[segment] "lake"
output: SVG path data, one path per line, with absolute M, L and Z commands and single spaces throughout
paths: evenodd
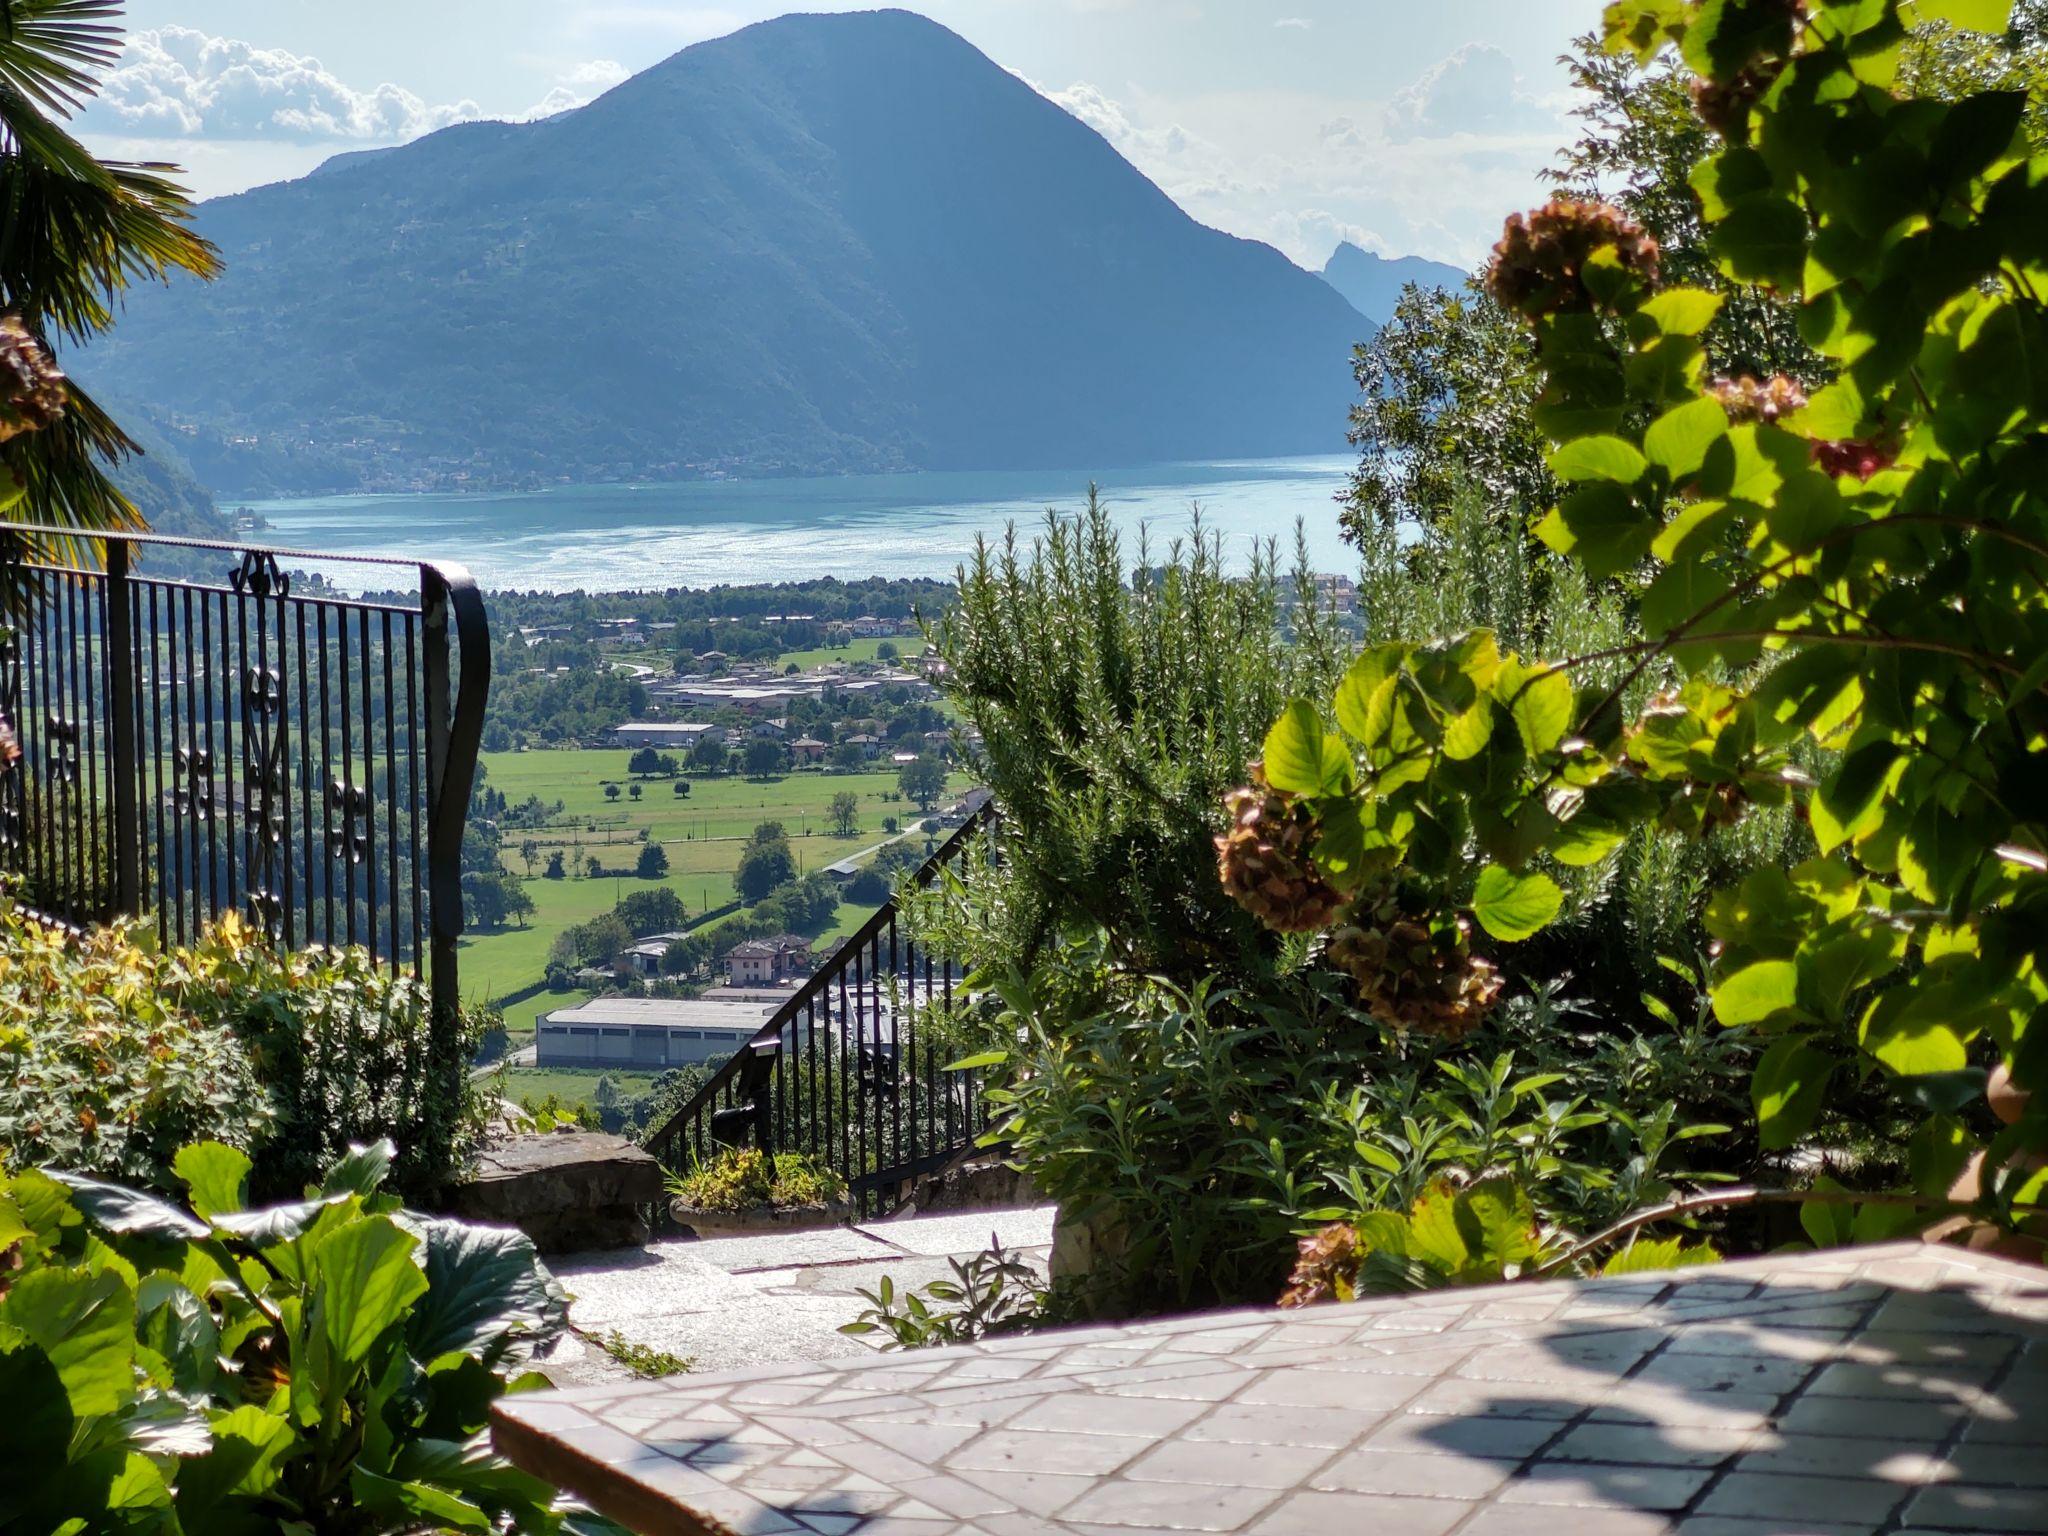
M 547 591 L 657 589 L 834 577 L 950 577 L 981 535 L 996 540 L 1008 523 L 1034 528 L 1048 508 L 1074 513 L 1085 504 L 1090 474 L 1058 471 L 980 471 L 556 488 L 527 493 L 355 495 L 247 503 L 271 525 L 260 541 L 302 549 L 462 561 L 487 589 Z M 1354 460 L 1335 456 L 1163 465 L 1093 475 L 1130 555 L 1143 528 L 1158 546 L 1187 531 L 1196 504 L 1237 568 L 1248 563 L 1256 540 L 1277 539 L 1290 552 L 1297 520 L 1305 525 L 1314 564 L 1321 570 L 1351 570 L 1357 558 L 1340 539 L 1335 502 Z M 363 569 L 336 565 L 324 573 L 346 588 L 360 585 Z

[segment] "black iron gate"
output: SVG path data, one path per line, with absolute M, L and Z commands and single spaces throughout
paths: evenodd
M 458 1005 L 457 943 L 462 927 L 461 850 L 488 693 L 491 648 L 482 596 L 461 566 L 365 559 L 134 535 L 82 538 L 71 530 L 15 524 L 0 527 L 0 708 L 19 737 L 20 761 L 0 779 L 0 870 L 19 878 L 22 899 L 43 918 L 72 926 L 152 913 L 163 943 L 186 943 L 208 922 L 235 911 L 279 945 L 364 945 L 387 968 L 427 979 L 438 1015 Z M 298 572 L 298 567 L 389 567 L 403 595 L 354 599 Z M 150 559 L 185 569 L 221 568 L 218 584 L 152 573 Z

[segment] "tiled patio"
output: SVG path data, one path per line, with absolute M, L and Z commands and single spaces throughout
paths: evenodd
M 496 1441 L 508 1456 L 641 1532 L 935 1536 L 1214 1531 L 1263 1536 L 1532 1536 L 1778 1536 L 1894 1532 L 2048 1533 L 2048 1272 L 1947 1249 L 1903 1244 L 1755 1260 L 1647 1277 L 1449 1292 L 1292 1312 L 1231 1313 L 1018 1338 L 978 1346 L 521 1397 L 499 1405 Z

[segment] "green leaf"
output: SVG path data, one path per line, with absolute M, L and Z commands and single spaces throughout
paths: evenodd
M 1507 943 L 1528 939 L 1553 921 L 1562 907 L 1562 891 L 1550 877 L 1537 870 L 1518 874 L 1498 865 L 1490 865 L 1479 876 L 1472 903 L 1475 918 L 1490 935 Z
M 1748 1026 L 1760 1024 L 1797 1007 L 1797 963 L 1787 960 L 1768 960 L 1751 964 L 1719 982 L 1712 989 L 1713 1010 L 1719 1021 L 1728 1026 Z
M 1002 1050 L 992 1050 L 965 1057 L 945 1065 L 941 1070 L 949 1072 L 962 1072 L 980 1070 L 1005 1064 L 1009 1059 L 1009 1053 Z
M 300 1449 L 300 1437 L 287 1418 L 252 1404 L 213 1414 L 210 1423 L 212 1449 L 206 1456 L 187 1461 L 177 1479 L 178 1506 L 187 1523 L 231 1496 L 261 1497 L 277 1485 L 280 1465 Z
M 49 1176 L 68 1187 L 72 1204 L 93 1223 L 108 1233 L 171 1242 L 199 1240 L 211 1235 L 208 1226 L 163 1201 L 127 1188 L 52 1169 Z
M 1835 1067 L 1832 1059 L 1801 1035 L 1789 1035 L 1774 1042 L 1762 1055 L 1752 1075 L 1751 1096 L 1758 1115 L 1761 1145 L 1768 1150 L 1781 1150 L 1794 1144 L 1810 1128 Z
M 1527 1193 L 1510 1177 L 1493 1177 L 1473 1185 L 1458 1196 L 1453 1209 L 1462 1235 L 1474 1260 L 1490 1270 L 1510 1275 L 1542 1252 L 1533 1205 Z
M 1570 683 L 1563 671 L 1528 667 L 1517 662 L 1505 663 L 1496 679 L 1495 696 L 1507 702 L 1527 752 L 1533 757 L 1546 754 L 1559 745 L 1572 724 L 1574 698 Z
M 135 1296 L 122 1276 L 111 1268 L 94 1275 L 82 1269 L 44 1268 L 17 1277 L 0 1302 L 0 1328 L 13 1329 L 44 1354 L 53 1365 L 69 1399 L 72 1413 L 80 1419 L 111 1414 L 135 1396 Z
M 1588 575 L 1598 581 L 1636 564 L 1650 548 L 1659 528 L 1658 520 L 1639 506 L 1627 488 L 1612 483 L 1592 482 L 1575 487 L 1538 525 L 1536 531 L 1544 543 L 1558 553 L 1574 557 L 1584 565 Z
M 1686 1245 L 1681 1237 L 1661 1240 L 1638 1240 L 1610 1257 L 1602 1268 L 1602 1274 L 1608 1276 L 1652 1272 L 1721 1262 L 1721 1256 L 1709 1243 Z
M 1930 982 L 1923 977 L 1910 991 L 1896 990 L 1876 999 L 1866 1011 L 1858 1036 L 1862 1048 L 1898 1075 L 1909 1077 L 1958 1071 L 1968 1063 L 1966 1040 L 1980 1030 L 1974 1011 L 1983 1006 L 1982 994 L 1960 982 Z
M 415 1305 L 407 1325 L 407 1340 L 415 1358 L 427 1363 L 451 1352 L 495 1357 L 514 1339 L 537 1344 L 561 1329 L 567 1317 L 562 1297 L 528 1237 L 516 1230 L 479 1226 L 446 1219 L 413 1219 L 422 1238 L 427 1294 Z
M 1809 227 L 1805 212 L 1789 198 L 1767 192 L 1742 198 L 1713 229 L 1711 245 L 1723 269 L 1730 276 L 1743 281 L 1769 284 L 1788 291 L 1796 290 L 1801 280 Z
M 218 1142 L 207 1141 L 185 1146 L 174 1157 L 173 1170 L 186 1185 L 191 1206 L 204 1219 L 245 1209 L 247 1184 L 252 1165 L 247 1155 L 237 1149 Z
M 1642 306 L 1639 313 L 1651 320 L 1664 335 L 1699 336 L 1711 323 L 1723 304 L 1721 297 L 1709 291 L 1694 287 L 1673 287 L 1659 292 Z
M 1445 723 L 1442 739 L 1442 749 L 1445 757 L 1454 761 L 1466 761 L 1478 756 L 1490 743 L 1494 721 L 1494 707 L 1490 697 L 1481 694 L 1468 709 Z
M 418 1241 L 386 1216 L 365 1217 L 340 1228 L 322 1243 L 313 1259 L 319 1309 L 326 1336 L 338 1360 L 349 1367 L 362 1363 L 379 1337 L 403 1319 L 407 1311 L 428 1288 L 428 1280 L 412 1257 Z
M 397 1155 L 397 1150 L 390 1138 L 382 1138 L 367 1145 L 351 1144 L 347 1152 L 328 1170 L 318 1194 L 325 1196 L 354 1194 L 367 1199 L 381 1188 Z
M 1302 796 L 1318 797 L 1342 791 L 1348 779 L 1349 759 L 1341 740 L 1328 735 L 1315 708 L 1299 700 L 1290 704 L 1268 734 L 1264 746 L 1264 769 L 1268 784 L 1277 789 Z
M 1699 471 L 1710 448 L 1730 430 L 1726 410 L 1716 399 L 1702 398 L 1680 405 L 1658 417 L 1645 432 L 1644 449 L 1650 462 L 1662 468 L 1674 483 L 1684 480 Z
M 1976 1145 L 1962 1121 L 1951 1115 L 1935 1115 L 1923 1122 L 1907 1144 L 1908 1168 L 1915 1190 L 1930 1196 L 1945 1197 L 1961 1175 Z
M 1845 374 L 1811 395 L 1806 406 L 1789 419 L 1789 423 L 1814 438 L 1830 441 L 1858 438 L 1867 411 L 1866 402 L 1852 376 Z
M 1562 445 L 1549 456 L 1548 465 L 1554 475 L 1564 481 L 1606 481 L 1629 486 L 1639 479 L 1647 467 L 1647 461 L 1635 445 L 1617 436 L 1596 435 L 1576 439 Z
M 1919 21 L 1945 21 L 1956 27 L 1986 33 L 2003 33 L 2010 27 L 2014 0 L 1915 0 L 1914 9 Z
M 1855 1208 L 1847 1204 L 1831 1201 L 1806 1201 L 1799 1206 L 1799 1217 L 1802 1228 L 1817 1248 L 1845 1247 L 1854 1241 Z M 1843 1187 L 1834 1180 L 1824 1176 L 1815 1180 L 1814 1189 L 1830 1193 L 1844 1193 Z

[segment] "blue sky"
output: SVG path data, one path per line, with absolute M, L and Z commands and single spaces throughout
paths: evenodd
M 1598 16 L 1597 0 L 927 0 L 914 7 L 953 28 L 1096 128 L 1201 221 L 1277 245 L 1298 261 L 1318 266 L 1339 239 L 1471 264 L 1493 240 L 1504 212 L 1531 201 L 1539 171 L 1570 133 L 1569 100 L 1555 56 Z M 794 7 L 737 0 L 715 5 L 658 0 L 129 0 L 130 46 L 105 95 L 79 124 L 97 150 L 178 161 L 205 196 L 299 174 L 336 152 L 402 141 L 464 117 L 526 117 L 569 107 L 682 48 Z M 801 9 L 869 9 L 816 0 Z

